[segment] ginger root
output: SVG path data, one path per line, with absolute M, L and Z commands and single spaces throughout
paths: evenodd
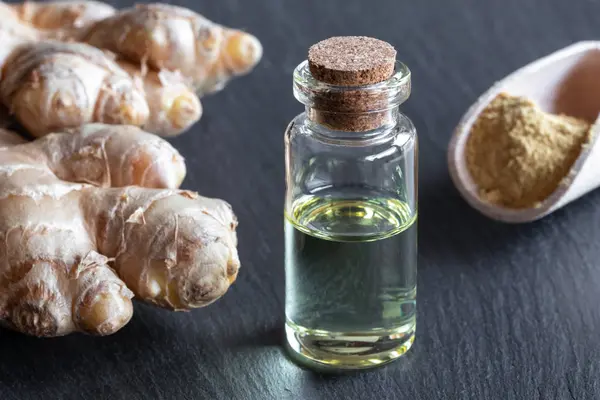
M 202 109 L 198 96 L 223 89 L 230 78 L 249 73 L 262 57 L 262 48 L 259 41 L 252 35 L 216 24 L 189 9 L 163 4 L 140 5 L 119 11 L 103 3 L 92 1 L 53 1 L 41 3 L 29 2 L 12 5 L 0 3 L 0 39 L 3 44 L 0 54 L 0 100 L 35 137 L 92 122 L 135 125 L 162 136 L 171 136 L 183 132 L 201 117 Z
M 162 139 L 131 126 L 89 124 L 65 133 L 55 133 L 25 144 L 16 134 L 0 129 L 0 322 L 26 334 L 41 336 L 57 336 L 76 331 L 99 335 L 111 334 L 125 325 L 132 316 L 132 297 L 174 310 L 185 310 L 209 304 L 224 294 L 237 275 L 239 264 L 236 248 L 236 219 L 229 205 L 222 200 L 199 197 L 196 193 L 176 189 L 184 178 L 185 166 L 179 153 Z
M 145 125 L 150 113 L 143 87 L 135 82 L 128 73 L 106 57 L 102 51 L 84 44 L 43 41 L 45 42 L 27 43 L 15 49 L 4 64 L 3 78 L 0 82 L 0 98 L 18 118 L 22 125 L 34 136 L 38 136 L 67 127 L 76 127 L 92 121 L 114 124 L 121 124 L 141 126 Z

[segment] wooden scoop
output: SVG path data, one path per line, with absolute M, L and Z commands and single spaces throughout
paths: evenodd
M 574 44 L 538 60 L 516 71 L 494 85 L 473 104 L 462 118 L 454 133 L 449 145 L 448 156 L 450 175 L 456 187 L 468 203 L 480 212 L 493 219 L 511 223 L 520 223 L 534 221 L 547 215 L 594 189 L 600 185 L 600 113 L 600 41 L 585 41 Z M 505 208 L 485 201 L 479 198 L 478 189 L 471 177 L 466 165 L 465 148 L 472 124 L 477 120 L 478 116 L 501 91 L 510 95 L 527 97 L 537 104 L 544 111 L 557 114 L 561 113 L 595 122 L 592 128 L 590 143 L 585 146 L 567 176 L 555 191 L 538 206 L 532 208 L 518 209 Z

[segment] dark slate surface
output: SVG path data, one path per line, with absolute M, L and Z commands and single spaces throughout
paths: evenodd
M 563 1 L 559 0 L 392 0 L 386 1 L 332 0 L 182 1 L 221 23 L 244 28 L 260 36 L 265 48 L 265 59 L 252 75 L 231 83 L 226 91 L 205 99 L 206 116 L 189 134 L 172 141 L 186 156 L 190 172 L 185 187 L 229 200 L 239 217 L 240 251 L 243 267 L 237 283 L 223 299 L 208 308 L 189 313 L 175 314 L 138 304 L 131 324 L 110 338 L 94 338 L 80 335 L 48 340 L 30 338 L 0 330 L 0 399 L 344 399 L 600 399 L 600 231 L 600 192 L 593 193 L 546 219 L 530 225 L 512 226 L 491 222 L 468 207 L 450 183 L 444 154 L 454 125 L 469 104 L 492 83 L 523 64 L 578 40 L 594 38 L 600 31 L 600 1 L 592 0 Z M 282 134 L 289 120 L 303 109 L 291 94 L 291 74 L 311 44 L 330 35 L 355 34 L 375 36 L 393 43 L 414 74 L 414 94 L 403 109 L 416 123 L 421 139 L 419 300 L 418 339 L 407 357 L 385 368 L 352 376 L 322 377 L 290 363 L 281 349 L 284 293 L 282 213 L 284 186 Z

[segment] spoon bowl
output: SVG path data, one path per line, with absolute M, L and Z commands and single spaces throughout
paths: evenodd
M 486 216 L 499 221 L 510 223 L 521 223 L 534 221 L 547 215 L 594 189 L 600 185 L 600 142 L 597 138 L 600 131 L 600 41 L 585 41 L 574 44 L 533 62 L 514 72 L 492 86 L 468 109 L 455 130 L 448 149 L 448 161 L 451 178 L 460 193 L 470 205 Z M 589 142 L 585 145 L 570 171 L 556 190 L 536 207 L 519 209 L 506 208 L 487 202 L 479 197 L 478 188 L 471 177 L 466 164 L 465 150 L 468 137 L 472 126 L 480 114 L 497 95 L 503 92 L 515 96 L 524 96 L 536 103 L 543 111 L 555 114 L 564 114 L 594 122 L 591 132 Z

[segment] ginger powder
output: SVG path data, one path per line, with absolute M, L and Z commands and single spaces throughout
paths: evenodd
M 466 161 L 468 169 L 479 190 L 479 196 L 485 201 L 508 208 L 527 208 L 536 206 L 554 192 L 566 176 L 579 155 L 583 147 L 589 140 L 591 124 L 587 121 L 568 116 L 547 114 L 528 99 L 501 93 L 481 113 L 471 129 L 466 147 Z

